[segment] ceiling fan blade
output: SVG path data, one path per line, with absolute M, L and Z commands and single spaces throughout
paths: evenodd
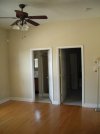
M 12 26 L 16 24 L 19 24 L 17 23 L 21 21 L 20 20 L 16 20 L 15 22 L 10 25 Z
M 18 19 L 15 17 L 0 17 L 0 19 Z
M 42 16 L 28 16 L 28 18 L 33 19 L 47 19 L 49 18 L 45 15 L 40 15 Z
M 35 26 L 41 25 L 40 24 L 36 22 L 29 19 L 26 20 L 26 21 L 31 24 Z

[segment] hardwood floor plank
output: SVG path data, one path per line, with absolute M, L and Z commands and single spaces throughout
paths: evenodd
M 14 101 L 10 101 L 6 103 L 0 105 L 0 134 L 100 134 L 100 114 L 99 112 L 95 112 L 94 109 L 84 108 L 79 107 L 75 106 L 68 106 L 62 105 L 60 106 L 52 105 L 48 103 L 34 103 L 22 102 Z

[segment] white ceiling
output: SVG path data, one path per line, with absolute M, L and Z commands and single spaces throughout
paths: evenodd
M 76 19 L 85 18 L 100 17 L 100 0 L 0 0 L 0 17 L 15 17 L 15 13 L 14 10 L 20 10 L 19 6 L 18 5 L 23 3 L 27 5 L 25 9 L 23 10 L 29 13 L 29 15 L 46 15 L 48 16 L 48 20 L 43 20 L 39 21 L 35 20 L 41 24 L 42 23 L 58 20 L 63 20 Z M 0 19 L 0 26 L 6 28 L 10 28 L 10 24 L 14 22 L 16 20 L 10 19 Z

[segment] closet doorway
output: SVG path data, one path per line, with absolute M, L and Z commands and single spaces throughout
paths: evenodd
M 77 105 L 82 106 L 83 98 L 83 89 L 82 85 L 83 79 L 83 74 L 82 70 L 83 72 L 82 55 L 82 51 L 81 47 L 76 48 L 72 47 L 74 48 L 61 48 L 58 50 L 59 58 L 59 78 L 60 94 L 60 102 L 64 104 L 71 105 Z

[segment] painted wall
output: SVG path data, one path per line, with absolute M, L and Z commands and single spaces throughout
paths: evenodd
M 10 69 L 11 89 L 11 96 L 16 97 L 28 98 L 32 98 L 32 91 L 31 68 L 30 53 L 30 49 L 39 48 L 52 48 L 53 52 L 53 70 L 54 90 L 54 99 L 55 101 L 59 100 L 59 96 L 57 79 L 58 75 L 57 68 L 58 67 L 57 62 L 57 47 L 64 47 L 74 45 L 83 45 L 84 47 L 84 60 L 85 88 L 85 103 L 94 103 L 96 102 L 97 88 L 97 80 L 96 73 L 93 72 L 93 67 L 95 58 L 99 56 L 100 56 L 100 18 L 94 18 L 96 19 L 91 19 L 81 20 L 54 22 L 43 24 L 38 27 L 34 27 L 33 29 L 26 33 L 22 33 L 15 31 L 10 31 L 9 34 L 9 47 Z M 24 36 L 22 39 L 22 35 Z
M 5 30 L 1 29 L 0 30 L 0 101 L 4 99 L 7 99 L 9 96 L 9 84 L 8 69 L 8 52 L 7 37 L 7 32 Z

